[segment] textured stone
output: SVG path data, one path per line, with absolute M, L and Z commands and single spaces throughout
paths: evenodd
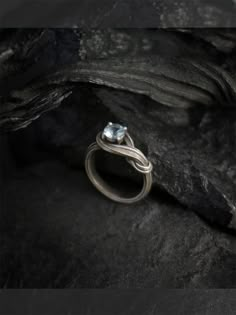
M 129 93 L 111 90 L 104 88 L 84 87 L 77 92 L 75 91 L 69 100 L 60 108 L 35 122 L 32 126 L 12 136 L 13 140 L 27 143 L 32 140 L 32 135 L 37 135 L 33 140 L 54 152 L 66 160 L 68 164 L 74 164 L 80 167 L 84 167 L 84 157 L 88 145 L 94 141 L 97 133 L 102 130 L 107 121 L 120 121 L 127 125 L 136 145 L 149 157 L 154 166 L 153 175 L 154 187 L 158 187 L 167 192 L 190 210 L 195 211 L 209 222 L 226 227 L 235 228 L 235 190 L 234 175 L 235 161 L 234 152 L 236 152 L 234 139 L 235 131 L 235 109 L 227 110 L 222 117 L 222 110 L 199 112 L 197 116 L 195 110 L 182 111 L 178 113 L 170 108 L 157 107 L 156 103 L 144 97 Z M 100 164 L 105 171 L 127 178 L 137 179 L 135 174 L 130 171 L 126 164 L 119 164 L 114 167 L 114 160 L 105 154 Z M 87 104 L 85 108 L 77 104 Z M 83 131 L 90 129 L 89 134 Z M 145 110 L 148 106 L 150 113 Z
M 91 184 L 83 171 L 66 166 L 54 160 L 52 155 L 49 160 L 33 162 L 20 168 L 12 168 L 4 186 L 5 211 L 1 215 L 1 248 L 5 248 L 0 252 L 0 286 L 18 288 L 126 288 L 149 288 L 153 287 L 168 288 L 234 288 L 236 284 L 235 262 L 236 256 L 236 238 L 216 230 L 208 226 L 194 214 L 186 210 L 175 202 L 160 195 L 151 194 L 148 198 L 138 204 L 128 205 L 117 204 L 102 196 Z M 130 184 L 123 180 L 123 187 Z
M 4 129 L 17 129 L 26 126 L 45 112 L 57 106 L 73 92 L 75 104 L 79 109 L 72 109 L 79 121 L 78 128 L 80 142 L 73 150 L 74 144 L 63 142 L 67 147 L 81 155 L 73 158 L 83 165 L 83 156 L 88 144 L 87 139 L 94 141 L 95 136 L 109 120 L 124 122 L 135 136 L 135 140 L 146 148 L 154 166 L 154 184 L 163 189 L 190 209 L 195 211 L 212 223 L 235 229 L 235 140 L 235 63 L 233 57 L 235 49 L 235 37 L 233 31 L 193 31 L 142 31 L 142 33 L 125 31 L 99 31 L 78 33 L 72 30 L 62 31 L 40 31 L 17 31 L 18 37 L 3 31 L 4 57 L 2 63 L 4 69 L 0 89 L 2 93 L 2 106 L 0 110 L 0 125 Z M 7 52 L 14 51 L 13 55 L 24 61 L 26 75 L 20 80 L 12 80 L 12 85 L 5 83 L 6 74 L 16 78 L 16 72 L 22 70 L 22 61 L 17 64 L 14 68 L 10 67 L 12 57 Z M 38 50 L 43 44 L 44 52 L 41 56 L 41 78 L 29 86 L 27 80 L 39 71 L 35 59 Z M 114 88 L 88 88 L 87 83 L 97 84 Z M 86 112 L 90 110 L 85 104 L 92 102 L 92 114 L 89 120 Z M 89 137 L 84 135 L 85 126 L 91 130 Z M 116 171 L 126 177 L 123 166 Z M 105 169 L 110 172 L 112 168 L 108 164 L 103 164 Z M 231 50 L 225 50 L 225 42 L 230 43 Z M 98 42 L 102 43 L 100 49 L 92 49 Z M 144 134 L 139 133 L 140 126 L 144 126 Z M 145 50 L 140 35 L 147 44 Z M 56 44 L 52 45 L 51 37 L 56 39 Z M 7 92 L 6 86 L 12 86 L 12 90 Z M 82 60 L 71 65 L 78 57 Z M 70 125 L 65 116 L 64 123 Z M 25 50 L 21 51 L 24 44 Z M 70 132 L 74 133 L 73 127 Z
M 234 30 L 210 30 L 149 31 L 135 32 L 111 30 L 83 33 L 78 30 L 2 30 L 0 44 L 0 121 L 1 131 L 7 132 L 6 142 L 1 141 L 1 163 L 5 160 L 1 173 L 1 249 L 1 277 L 2 285 L 14 287 L 26 286 L 57 287 L 130 287 L 134 285 L 142 287 L 235 287 L 235 235 L 236 165 L 235 58 L 236 44 Z M 96 133 L 102 130 L 108 121 L 119 122 L 127 127 L 137 146 L 149 157 L 154 166 L 154 184 L 150 196 L 141 203 L 130 207 L 112 203 L 95 190 L 84 174 L 84 157 L 88 145 L 95 140 Z M 108 153 L 98 157 L 99 170 L 122 189 L 136 188 L 138 180 L 135 173 L 124 160 L 115 160 Z M 145 44 L 140 40 L 142 36 L 145 40 Z

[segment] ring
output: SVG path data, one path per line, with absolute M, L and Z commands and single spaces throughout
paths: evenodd
M 152 184 L 152 171 L 153 167 L 152 164 L 140 150 L 135 147 L 134 142 L 128 132 L 127 127 L 123 126 L 119 124 L 115 124 L 110 122 L 104 129 L 103 131 L 98 133 L 96 138 L 96 142 L 92 143 L 88 148 L 85 160 L 85 166 L 86 172 L 90 180 L 99 191 L 107 197 L 114 201 L 128 204 L 136 202 L 144 198 L 150 191 Z M 137 195 L 127 198 L 121 195 L 123 194 L 115 189 L 102 179 L 98 173 L 95 166 L 95 153 L 99 150 L 103 150 L 116 155 L 124 157 L 131 166 L 137 171 L 143 175 L 143 183 L 141 191 Z

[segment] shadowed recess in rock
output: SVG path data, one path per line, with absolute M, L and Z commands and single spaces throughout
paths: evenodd
M 236 225 L 236 205 L 235 186 L 236 182 L 235 131 L 236 112 L 235 107 L 235 61 L 234 61 L 236 38 L 234 30 L 158 30 L 127 31 L 123 30 L 82 31 L 76 30 L 2 30 L 0 62 L 1 70 L 0 83 L 0 127 L 6 131 L 16 130 L 34 123 L 18 134 L 26 134 L 33 130 L 42 137 L 50 139 L 45 142 L 53 152 L 60 153 L 70 163 L 83 167 L 85 150 L 105 124 L 111 120 L 125 123 L 135 138 L 136 144 L 145 149 L 154 165 L 154 186 L 165 191 L 189 209 L 195 211 L 209 222 L 235 229 Z M 128 177 L 124 168 L 113 169 L 110 163 L 104 163 L 104 171 Z M 62 104 L 57 111 L 48 112 Z

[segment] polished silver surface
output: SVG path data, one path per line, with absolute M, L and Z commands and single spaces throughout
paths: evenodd
M 144 198 L 149 192 L 151 188 L 152 184 L 152 164 L 140 150 L 135 147 L 134 142 L 127 130 L 127 128 L 117 124 L 109 123 L 105 128 L 107 134 L 109 134 L 106 128 L 116 127 L 108 131 L 110 132 L 114 131 L 114 133 L 108 137 L 104 136 L 104 132 L 99 132 L 96 138 L 96 142 L 92 143 L 88 148 L 85 160 L 85 166 L 86 172 L 90 180 L 97 189 L 107 197 L 117 202 L 130 204 L 138 201 Z M 127 161 L 135 170 L 143 175 L 143 185 L 141 191 L 137 195 L 127 198 L 123 196 L 121 192 L 114 188 L 102 179 L 102 178 L 98 173 L 96 169 L 95 162 L 95 155 L 98 150 L 103 150 L 108 152 L 112 154 L 118 155 L 124 157 Z M 119 136 L 125 131 L 122 137 Z

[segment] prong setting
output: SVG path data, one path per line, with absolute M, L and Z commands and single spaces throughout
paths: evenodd
M 133 139 L 131 137 L 124 126 L 117 124 L 109 124 L 109 122 L 102 132 L 99 132 L 96 137 L 96 141 L 89 146 L 85 160 L 85 166 L 86 172 L 89 178 L 95 187 L 102 193 L 107 197 L 114 201 L 122 203 L 129 204 L 136 202 L 144 198 L 149 192 L 151 188 L 152 184 L 152 164 L 147 158 L 139 149 L 135 147 Z M 99 150 L 103 150 L 109 153 L 113 154 L 118 155 L 125 158 L 128 163 L 138 172 L 143 175 L 143 185 L 141 191 L 136 195 L 129 197 L 127 195 L 123 196 L 111 187 L 107 185 L 98 173 L 95 165 L 93 155 Z
M 121 125 L 116 123 L 109 122 L 102 132 L 102 138 L 103 140 L 107 140 L 108 142 L 121 144 L 123 141 L 127 131 L 127 127 Z

